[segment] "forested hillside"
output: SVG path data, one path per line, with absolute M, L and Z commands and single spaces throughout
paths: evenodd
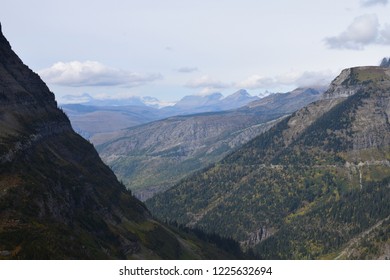
M 390 111 L 390 70 L 379 67 L 360 67 L 345 70 L 333 81 L 323 100 L 315 102 L 296 112 L 218 163 L 183 180 L 172 189 L 146 202 L 154 214 L 161 219 L 174 220 L 179 223 L 213 232 L 239 240 L 244 248 L 254 248 L 261 257 L 275 259 L 336 258 L 340 253 L 343 257 L 352 258 L 357 255 L 361 258 L 383 258 L 387 256 L 389 243 L 388 218 L 390 214 L 390 161 L 390 124 L 388 118 Z M 375 236 L 365 242 L 366 249 L 356 249 L 354 254 L 341 254 L 356 239 L 362 239 L 363 233 L 379 224 Z

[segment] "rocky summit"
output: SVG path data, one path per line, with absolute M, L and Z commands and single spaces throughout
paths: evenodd
M 152 219 L 145 205 L 133 197 L 122 184 L 118 182 L 114 174 L 101 160 L 92 145 L 74 132 L 66 115 L 58 108 L 53 94 L 39 77 L 25 65 L 12 50 L 10 44 L 3 35 L 0 27 L 0 259 L 127 259 L 229 258 L 227 254 L 194 239 L 189 243 L 187 234 L 180 233 Z

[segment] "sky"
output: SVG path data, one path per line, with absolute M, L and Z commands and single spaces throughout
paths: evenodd
M 242 88 L 247 89 L 252 96 L 269 92 L 285 92 L 301 86 L 326 85 L 345 68 L 366 65 L 378 65 L 383 57 L 390 57 L 390 0 L 234 0 L 166 0 L 162 1 L 142 0 L 57 0 L 1 0 L 0 17 L 3 32 L 20 58 L 47 83 L 60 103 L 66 103 L 69 96 L 81 96 L 86 93 L 96 98 L 119 99 L 134 96 L 152 96 L 164 101 L 176 101 L 187 95 L 202 95 L 219 92 L 226 96 Z

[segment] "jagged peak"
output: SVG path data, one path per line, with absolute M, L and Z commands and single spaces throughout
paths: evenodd
M 247 91 L 246 89 L 241 89 L 232 94 L 235 95 L 241 95 L 250 96 L 250 95 Z
M 386 58 L 383 58 L 381 63 L 380 66 L 380 67 L 389 68 L 390 68 L 390 56 L 389 58 L 385 57 Z
M 241 89 L 237 91 L 232 94 L 227 96 L 226 98 L 225 96 L 225 100 L 235 99 L 246 98 L 250 98 L 251 96 L 245 89 Z
M 2 92 L 3 100 L 7 100 L 7 104 L 28 104 L 37 103 L 37 102 L 56 106 L 54 95 L 48 88 L 41 78 L 26 65 L 23 62 L 13 50 L 11 45 L 7 39 L 1 31 L 1 25 L 0 27 L 0 69 L 2 70 L 2 74 L 0 77 L 0 92 Z

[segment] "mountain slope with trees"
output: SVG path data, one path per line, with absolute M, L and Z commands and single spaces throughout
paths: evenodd
M 380 232 L 365 243 L 370 248 L 355 250 L 357 258 L 383 258 L 388 257 L 389 235 L 387 219 L 390 215 L 390 125 L 388 117 L 390 113 L 390 69 L 381 67 L 359 67 L 344 70 L 332 83 L 322 99 L 307 106 L 281 121 L 271 129 L 251 141 L 219 162 L 183 180 L 171 189 L 147 201 L 147 205 L 157 217 L 233 238 L 239 241 L 244 248 L 252 248 L 263 258 L 279 259 L 336 258 L 349 245 L 352 240 L 382 221 Z M 354 254 L 343 254 L 343 257 L 353 258 Z

